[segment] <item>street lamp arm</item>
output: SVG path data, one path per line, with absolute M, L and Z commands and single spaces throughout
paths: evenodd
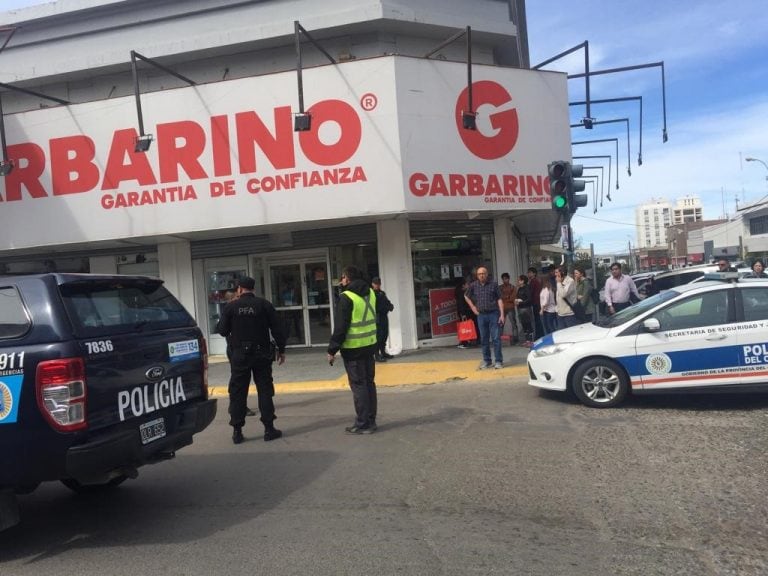
M 744 159 L 748 162 L 757 162 L 761 163 L 768 171 L 768 164 L 764 161 L 760 159 L 752 157 L 748 157 Z

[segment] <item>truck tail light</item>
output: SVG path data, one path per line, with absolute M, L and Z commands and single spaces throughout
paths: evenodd
M 68 432 L 87 428 L 86 401 L 86 384 L 84 362 L 82 358 L 66 358 L 46 361 L 38 364 L 36 375 L 36 395 L 39 409 L 53 429 L 62 432 Z
M 207 343 L 205 338 L 200 338 L 200 348 L 202 356 L 203 364 L 203 376 L 202 380 L 203 384 L 203 397 L 207 400 L 209 396 L 208 381 L 208 360 Z

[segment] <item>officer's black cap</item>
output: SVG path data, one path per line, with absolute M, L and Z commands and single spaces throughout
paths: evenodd
M 254 278 L 249 277 L 245 276 L 238 279 L 238 287 L 242 287 L 243 289 L 250 290 L 255 290 L 255 282 Z
M 372 284 L 381 284 L 381 278 L 379 277 L 374 277 L 372 280 Z

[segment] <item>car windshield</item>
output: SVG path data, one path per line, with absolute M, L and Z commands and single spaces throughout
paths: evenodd
M 595 323 L 599 326 L 610 328 L 621 325 L 638 317 L 661 304 L 677 297 L 680 293 L 674 290 L 665 290 L 665 291 L 645 299 L 613 315 L 607 316 L 603 316 Z

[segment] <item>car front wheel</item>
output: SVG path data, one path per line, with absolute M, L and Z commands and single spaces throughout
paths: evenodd
M 572 384 L 573 391 L 580 401 L 587 406 L 598 408 L 608 408 L 617 406 L 624 400 L 629 390 L 629 380 L 623 369 L 615 362 L 609 359 L 595 358 L 586 361 L 579 366 L 574 373 Z

